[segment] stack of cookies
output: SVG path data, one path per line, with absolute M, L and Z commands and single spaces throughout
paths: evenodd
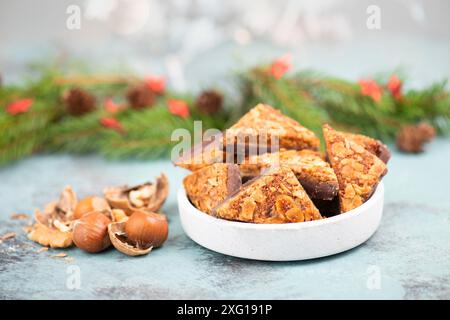
M 316 220 L 347 212 L 361 205 L 370 198 L 382 178 L 387 172 L 386 164 L 390 157 L 390 153 L 387 147 L 379 141 L 366 136 L 337 131 L 327 124 L 323 125 L 323 133 L 326 145 L 326 155 L 319 152 L 320 141 L 313 132 L 268 105 L 259 104 L 248 112 L 234 125 L 223 134 L 211 137 L 208 141 L 196 146 L 177 160 L 174 164 L 192 171 L 183 181 L 187 196 L 195 207 L 204 212 L 219 218 L 252 223 L 284 223 Z

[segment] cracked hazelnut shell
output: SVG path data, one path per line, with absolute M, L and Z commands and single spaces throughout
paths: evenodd
M 154 247 L 149 247 L 144 249 L 138 248 L 128 241 L 125 231 L 125 222 L 116 222 L 112 223 L 108 226 L 108 231 L 111 242 L 116 249 L 121 252 L 127 255 L 132 256 L 136 256 L 148 254 Z
M 53 229 L 37 222 L 31 229 L 31 230 L 28 234 L 29 239 L 42 245 L 42 246 L 54 248 L 65 248 L 70 247 L 73 243 L 72 236 L 72 232 L 62 232 L 57 229 Z
M 60 196 L 60 198 L 57 204 L 57 207 L 58 211 L 63 212 L 68 219 L 73 219 L 73 213 L 78 202 L 76 193 L 74 192 L 70 186 L 66 186 L 63 190 Z
M 111 244 L 108 234 L 108 225 L 112 222 L 103 212 L 90 212 L 74 222 L 73 229 L 73 241 L 78 248 L 91 253 L 96 253 L 104 250 L 110 246 Z
M 168 225 L 166 217 L 161 214 L 136 211 L 129 217 L 127 221 L 113 223 L 108 226 L 108 230 L 111 242 L 116 249 L 125 254 L 132 256 L 143 255 L 147 254 L 155 247 L 161 246 L 166 241 L 168 234 Z
M 62 192 L 58 201 L 54 201 L 47 204 L 43 212 L 37 209 L 35 211 L 35 217 L 36 223 L 32 226 L 28 236 L 29 239 L 42 245 L 43 246 L 55 248 L 66 248 L 72 246 L 72 223 L 74 210 L 77 204 L 77 196 L 70 186 L 66 186 Z
M 129 216 L 137 210 L 149 212 L 154 212 L 159 210 L 167 198 L 169 190 L 169 183 L 166 175 L 162 174 L 156 179 L 156 183 L 147 183 L 131 187 L 123 186 L 125 187 L 115 187 L 104 189 L 104 195 L 112 209 L 121 209 Z M 150 192 L 144 202 L 142 206 L 134 204 L 130 195 L 134 195 L 145 188 L 145 192 Z

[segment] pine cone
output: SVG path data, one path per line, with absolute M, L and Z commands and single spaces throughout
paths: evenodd
M 129 103 L 132 108 L 136 109 L 140 109 L 153 106 L 155 102 L 155 94 L 150 90 L 146 84 L 139 84 L 128 89 L 126 96 Z
M 83 90 L 79 88 L 74 88 L 64 93 L 63 99 L 67 109 L 68 113 L 75 116 L 79 116 L 90 112 L 94 110 L 95 108 L 96 101 L 95 97 L 88 92 Z
M 203 91 L 198 97 L 196 101 L 196 106 L 199 111 L 203 113 L 208 115 L 212 115 L 216 113 L 222 108 L 223 100 L 223 95 L 219 92 L 212 90 L 206 90 L 208 91 Z
M 404 152 L 411 153 L 418 153 L 423 152 L 423 145 L 427 142 L 431 141 L 435 135 L 435 129 L 430 125 L 425 123 L 421 123 L 417 125 L 409 125 L 402 127 L 397 135 L 397 145 L 398 149 Z

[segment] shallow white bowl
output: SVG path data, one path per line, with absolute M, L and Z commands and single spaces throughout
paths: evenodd
M 344 214 L 316 221 L 298 223 L 276 224 L 259 224 L 230 221 L 213 217 L 200 211 L 190 203 L 183 188 L 178 191 L 178 203 L 181 222 L 184 230 L 191 239 L 206 248 L 224 254 L 237 257 L 260 260 L 275 261 L 289 261 L 310 259 L 332 255 L 351 249 L 363 243 L 371 237 L 378 228 L 382 216 L 384 196 L 384 187 L 381 182 L 375 192 L 369 200 L 361 206 Z

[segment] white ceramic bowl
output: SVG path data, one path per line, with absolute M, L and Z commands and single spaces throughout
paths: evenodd
M 384 184 L 380 183 L 372 197 L 361 206 L 346 213 L 322 220 L 298 223 L 276 224 L 259 224 L 230 221 L 213 217 L 200 211 L 190 203 L 183 188 L 178 191 L 178 203 L 181 222 L 184 230 L 189 237 L 202 246 L 220 253 L 237 257 L 260 260 L 275 261 L 289 261 L 310 259 L 332 255 L 351 249 L 363 243 L 371 237 L 378 228 L 382 216 L 384 196 Z

